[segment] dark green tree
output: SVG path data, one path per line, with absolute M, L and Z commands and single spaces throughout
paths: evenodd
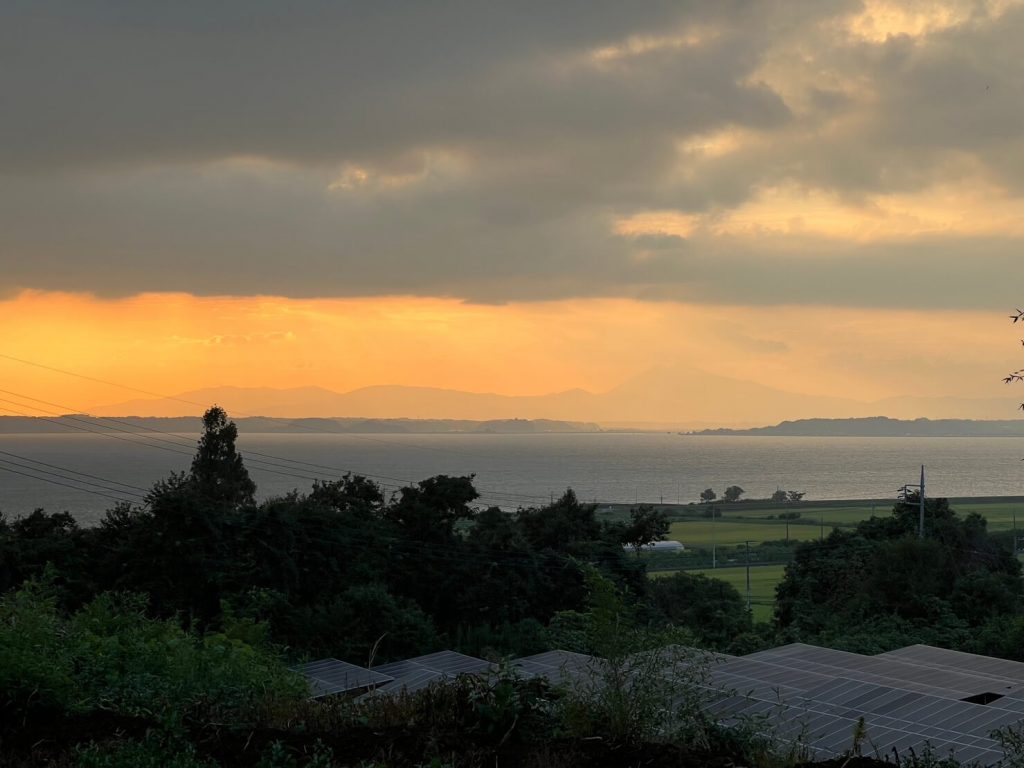
M 385 517 L 402 529 L 405 536 L 413 540 L 424 541 L 448 541 L 454 536 L 456 523 L 460 520 L 470 520 L 475 512 L 469 505 L 479 496 L 473 485 L 473 476 L 452 477 L 445 475 L 439 475 L 400 490 L 398 499 L 389 505 L 384 512 Z
M 198 443 L 198 449 L 191 466 L 191 479 L 200 495 L 215 502 L 235 508 L 254 504 L 256 488 L 235 445 L 238 433 L 235 423 L 229 419 L 225 410 L 215 405 L 205 412 L 203 418 L 203 433 Z
M 723 494 L 723 500 L 727 502 L 736 502 L 745 491 L 737 485 L 733 485 L 726 488 Z
M 739 634 L 751 631 L 751 620 L 743 598 L 734 586 L 724 581 L 697 574 L 679 572 L 669 577 L 652 579 L 649 588 L 649 599 L 657 613 L 666 622 L 690 630 L 702 645 L 724 650 Z
M 593 545 L 602 538 L 602 526 L 595 516 L 596 505 L 580 503 L 574 491 L 568 489 L 555 502 L 544 507 L 524 509 L 518 512 L 517 521 L 532 548 L 539 550 L 552 550 L 559 553 L 586 556 L 591 550 Z
M 631 520 L 623 530 L 621 536 L 621 542 L 633 548 L 638 556 L 643 548 L 655 541 L 663 539 L 670 529 L 667 511 L 659 510 L 649 505 L 643 505 L 639 507 L 631 510 Z
M 344 514 L 362 518 L 379 517 L 382 512 L 384 497 L 380 487 L 374 482 L 362 476 L 349 473 L 339 480 L 331 481 L 315 480 L 309 497 L 311 501 Z
M 779 625 L 806 639 L 817 637 L 829 643 L 884 616 L 892 620 L 884 632 L 892 643 L 928 642 L 941 627 L 955 634 L 1021 608 L 1021 566 L 1012 553 L 987 535 L 984 519 L 974 513 L 960 518 L 943 499 L 931 499 L 926 503 L 925 538 L 918 537 L 918 507 L 915 500 L 898 503 L 889 517 L 864 520 L 852 531 L 835 531 L 822 542 L 811 542 L 799 546 L 777 590 L 776 614 Z M 870 648 L 881 647 L 866 636 Z

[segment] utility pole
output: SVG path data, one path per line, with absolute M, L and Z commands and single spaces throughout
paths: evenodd
M 1015 510 L 1012 514 L 1013 535 L 1014 553 L 1016 555 L 1018 548 L 1017 528 L 1016 521 L 1016 515 Z
M 710 508 L 712 516 L 712 552 L 713 560 L 712 565 L 713 569 L 717 568 L 716 545 L 716 536 L 715 532 L 716 528 L 715 524 L 716 512 L 715 506 L 712 504 Z
M 750 550 L 749 546 L 750 542 L 746 540 L 745 544 L 746 550 L 746 585 L 747 607 L 748 613 L 751 613 L 751 590 L 750 567 Z
M 925 470 L 924 465 L 921 465 L 920 486 L 919 511 L 919 538 L 924 539 L 925 498 Z
M 920 484 L 905 484 L 898 492 L 898 499 L 903 502 L 907 501 L 910 493 L 910 489 L 916 489 L 919 494 L 919 524 L 918 537 L 924 539 L 925 505 L 926 498 L 925 487 L 925 467 L 921 464 Z
M 824 537 L 823 533 L 824 529 L 823 516 L 823 512 L 820 513 L 819 532 L 819 541 L 822 542 Z

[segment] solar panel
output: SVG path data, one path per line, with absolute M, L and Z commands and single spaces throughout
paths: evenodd
M 919 754 L 930 747 L 939 758 L 951 755 L 962 761 L 976 760 L 982 765 L 993 765 L 1003 757 L 997 743 L 989 736 L 994 729 L 1024 721 L 1024 664 L 918 646 L 870 657 L 797 643 L 740 657 L 710 653 L 683 663 L 689 665 L 708 660 L 707 673 L 698 678 L 706 696 L 705 710 L 723 724 L 751 724 L 772 737 L 793 743 L 811 756 L 823 759 L 840 755 L 852 747 L 855 730 L 866 729 L 868 745 L 882 756 Z M 419 690 L 439 680 L 494 671 L 493 664 L 449 650 L 364 669 L 350 665 L 332 667 L 344 680 L 332 680 L 335 686 L 365 682 L 367 673 L 384 677 L 370 695 Z M 600 684 L 600 658 L 558 650 L 512 660 L 514 667 L 527 677 L 539 676 L 556 683 Z M 663 675 L 677 675 L 681 670 L 675 653 L 666 653 Z M 333 683 L 315 669 L 323 686 Z M 1004 691 L 1008 694 L 998 697 L 980 696 Z
M 386 694 L 404 691 L 411 693 L 425 688 L 435 681 L 454 678 L 462 674 L 481 674 L 493 670 L 493 666 L 490 662 L 453 651 L 447 650 L 408 659 L 375 666 L 372 671 L 390 676 L 393 681 L 374 689 L 376 694 Z
M 871 744 L 884 753 L 907 754 L 910 749 L 919 754 L 929 745 L 938 756 L 969 754 L 987 766 L 1002 758 L 997 743 L 989 737 L 991 730 L 1023 720 L 1024 713 L 1016 708 L 1020 701 L 1006 696 L 986 704 L 961 701 L 958 693 L 991 687 L 992 679 L 954 669 L 927 669 L 897 660 L 866 656 L 796 644 L 724 661 L 710 675 L 720 684 L 730 684 L 737 695 L 720 699 L 707 709 L 723 722 L 741 722 L 755 714 L 765 722 L 764 730 L 779 738 L 799 743 L 818 756 L 838 755 L 851 747 L 855 728 L 862 717 Z M 779 684 L 779 670 L 788 672 L 787 684 Z
M 309 682 L 313 698 L 342 693 L 373 687 L 390 682 L 393 677 L 333 658 L 328 658 L 296 666 L 291 669 L 305 676 Z
M 414 693 L 429 687 L 433 683 L 447 678 L 445 674 L 423 668 L 408 671 L 391 682 L 376 688 L 371 692 L 373 695 L 399 693 L 399 692 Z
M 554 685 L 563 685 L 582 680 L 595 680 L 599 660 L 592 656 L 561 650 L 555 650 L 513 660 L 512 664 L 529 677 L 543 677 Z
M 817 671 L 884 685 L 899 685 L 904 688 L 958 700 L 992 691 L 993 679 L 957 669 L 931 667 L 907 662 L 891 656 L 867 656 L 801 644 L 794 644 L 745 657 L 804 671 Z M 1016 691 L 1024 692 L 1024 684 L 1010 683 L 1009 687 L 1004 686 L 995 692 L 1006 694 Z
M 977 676 L 989 677 L 1008 683 L 1024 684 L 1024 663 L 1015 661 L 987 657 L 974 654 L 922 645 L 913 645 L 904 648 L 880 654 L 874 658 L 888 658 L 926 667 L 972 673 Z
M 453 675 L 467 673 L 483 672 L 491 669 L 493 665 L 485 660 L 448 650 L 438 652 L 418 657 L 408 660 L 422 666 L 447 674 Z

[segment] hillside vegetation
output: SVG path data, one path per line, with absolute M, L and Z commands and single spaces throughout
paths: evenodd
M 754 622 L 735 586 L 707 575 L 684 573 L 649 580 L 641 547 L 670 531 L 665 512 L 641 506 L 620 519 L 602 519 L 570 491 L 548 505 L 510 512 L 476 507 L 472 477 L 437 476 L 388 494 L 364 477 L 348 476 L 260 503 L 236 446 L 237 428 L 219 408 L 208 412 L 191 470 L 156 483 L 142 506 L 115 505 L 97 527 L 81 528 L 69 513 L 39 511 L 19 520 L 0 519 L 0 757 L 4 765 L 160 766 L 494 765 L 611 765 L 740 764 L 769 766 L 794 762 L 798 756 L 763 723 L 723 727 L 703 715 L 700 649 L 743 653 L 794 640 L 877 651 L 921 641 L 1018 659 L 1024 644 L 1019 563 L 977 514 L 960 517 L 941 499 L 929 503 L 927 538 L 916 538 L 916 507 L 898 504 L 892 513 L 796 546 L 778 593 L 778 610 L 770 621 Z M 561 647 L 604 658 L 608 674 L 600 686 L 585 692 L 519 679 L 509 670 L 490 678 L 433 687 L 421 694 L 368 702 L 309 701 L 303 680 L 286 669 L 296 661 L 331 656 L 365 666 L 443 649 L 450 648 L 494 660 Z M 668 648 L 691 649 L 674 662 Z

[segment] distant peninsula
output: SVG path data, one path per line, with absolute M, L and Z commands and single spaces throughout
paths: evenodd
M 286 433 L 305 434 L 312 433 L 361 434 L 438 434 L 443 433 L 500 434 L 588 433 L 603 431 L 596 423 L 542 419 L 461 420 L 449 419 L 303 418 L 242 417 L 234 419 L 243 433 Z M 81 414 L 67 414 L 61 416 L 43 417 L 0 416 L 0 434 L 72 433 L 117 431 L 160 432 L 195 434 L 201 431 L 202 423 L 200 417 L 124 417 L 114 418 Z
M 881 416 L 877 417 L 837 419 L 816 418 L 785 421 L 773 426 L 739 429 L 718 428 L 689 432 L 684 434 L 714 436 L 819 436 L 842 437 L 1024 437 L 1024 420 L 1003 420 L 929 419 L 900 420 Z

